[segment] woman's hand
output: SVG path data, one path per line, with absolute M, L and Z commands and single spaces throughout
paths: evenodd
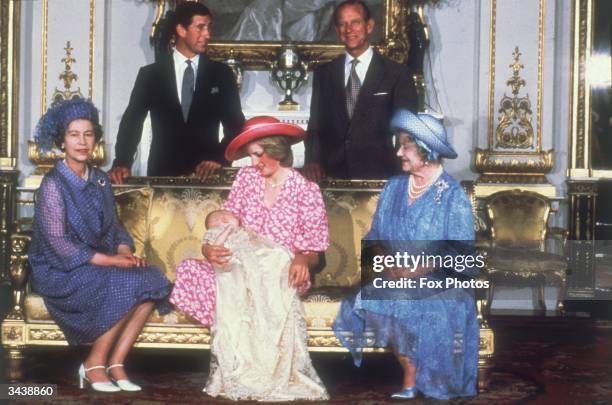
M 202 253 L 205 258 L 213 265 L 220 267 L 224 267 L 229 261 L 231 254 L 230 250 L 222 246 L 216 245 L 212 245 L 206 243 L 202 245 Z
M 107 267 L 118 267 L 122 268 L 137 267 L 143 267 L 147 265 L 144 259 L 136 257 L 130 252 L 129 254 L 125 254 L 107 255 L 100 253 L 95 253 L 90 262 L 92 264 Z
M 109 256 L 112 264 L 110 265 L 117 267 L 125 268 L 132 267 L 142 267 L 144 264 L 144 260 L 136 257 L 131 254 L 130 255 L 122 254 L 118 254 L 113 256 Z
M 290 287 L 296 287 L 300 285 L 309 279 L 310 275 L 309 270 L 309 259 L 308 255 L 300 254 L 296 254 L 291 264 L 289 269 L 288 280 Z
M 117 249 L 117 255 L 126 256 L 133 259 L 134 265 L 132 266 L 141 267 L 148 266 L 145 260 L 134 255 L 130 246 L 125 244 L 120 244 Z M 118 266 L 121 267 L 123 266 Z

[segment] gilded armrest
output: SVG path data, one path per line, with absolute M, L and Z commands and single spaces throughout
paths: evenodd
M 30 270 L 27 253 L 31 237 L 28 233 L 19 233 L 11 235 L 10 270 L 10 275 L 13 298 L 13 305 L 6 319 L 21 320 L 25 319 L 24 307 L 23 303 L 25 298 L 26 286 Z

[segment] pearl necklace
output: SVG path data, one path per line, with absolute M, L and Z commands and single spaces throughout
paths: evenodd
M 442 172 L 442 166 L 431 176 L 431 179 L 422 185 L 419 186 L 415 184 L 413 174 L 409 178 L 409 198 L 413 200 L 418 198 L 427 191 L 432 184 L 438 179 Z

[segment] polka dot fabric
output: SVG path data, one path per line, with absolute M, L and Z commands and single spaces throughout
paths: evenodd
M 28 253 L 32 271 L 32 289 L 41 295 L 50 314 L 62 330 L 70 345 L 91 342 L 108 330 L 137 304 L 150 300 L 157 301 L 160 312 L 164 313 L 170 310 L 167 299 L 171 285 L 165 276 L 155 267 L 131 268 L 106 267 L 93 265 L 88 262 L 96 252 L 109 255 L 115 254 L 120 243 L 133 246 L 133 241 L 117 218 L 109 180 L 104 172 L 91 167 L 88 181 L 80 178 L 62 162 L 58 163 L 43 179 L 36 200 L 32 242 Z

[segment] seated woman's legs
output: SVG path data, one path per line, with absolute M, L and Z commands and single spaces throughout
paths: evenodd
M 127 314 L 109 330 L 95 340 L 89 355 L 83 364 L 85 369 L 96 366 L 106 366 L 108 355 L 118 335 L 129 318 L 133 311 L 133 310 Z M 91 382 L 108 382 L 109 379 L 106 373 L 105 369 L 94 369 L 87 372 L 86 375 Z
M 130 349 L 133 345 L 154 308 L 154 302 L 149 301 L 140 304 L 131 312 L 116 343 L 108 364 L 110 365 L 123 363 Z M 123 367 L 116 367 L 109 370 L 110 376 L 116 380 L 129 379 Z
M 93 342 L 91 351 L 84 363 L 85 368 L 101 365 L 114 364 L 122 364 L 130 349 L 144 325 L 149 316 L 154 308 L 154 303 L 149 301 L 140 304 L 130 311 L 118 322 L 110 329 Z M 107 382 L 109 379 L 104 369 L 95 369 L 87 372 L 87 377 L 93 382 Z M 115 379 L 129 379 L 121 366 L 110 370 L 111 376 Z M 115 345 L 113 353 L 109 361 L 107 362 L 108 356 L 113 344 Z
M 400 355 L 396 352 L 395 354 L 403 370 L 404 376 L 403 374 L 402 389 L 414 387 L 416 382 L 416 365 L 412 364 L 409 357 Z

